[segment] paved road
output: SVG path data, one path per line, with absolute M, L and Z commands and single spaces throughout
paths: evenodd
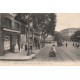
M 65 42 L 63 47 L 57 47 L 56 45 L 56 57 L 49 57 L 49 55 L 48 55 L 51 48 L 51 45 L 50 44 L 46 45 L 46 47 L 39 52 L 34 59 L 30 60 L 31 61 L 42 61 L 46 62 L 51 61 L 55 62 L 56 61 L 65 61 L 63 62 L 68 61 L 74 61 L 75 62 L 80 60 L 80 48 L 73 47 L 72 44 L 73 43 L 68 43 L 68 47 L 65 46 Z

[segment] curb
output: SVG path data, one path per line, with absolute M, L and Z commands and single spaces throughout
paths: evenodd
M 19 58 L 15 58 L 9 57 L 11 58 L 5 58 L 1 57 L 0 60 L 5 61 L 26 61 L 32 59 L 37 55 L 35 54 L 30 55 L 32 56 L 25 56 L 21 57 L 21 55 Z
M 29 56 L 20 56 L 17 58 L 18 57 L 14 58 L 14 57 L 7 58 L 3 56 L 0 57 L 0 60 L 5 61 L 25 61 L 29 60 L 34 59 L 34 57 L 44 48 L 40 49 L 37 53 L 33 51 L 33 52 L 34 53 Z

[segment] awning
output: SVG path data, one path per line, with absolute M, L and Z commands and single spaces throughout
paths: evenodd
M 5 31 L 13 32 L 20 33 L 22 32 L 14 30 L 3 28 L 4 32 Z

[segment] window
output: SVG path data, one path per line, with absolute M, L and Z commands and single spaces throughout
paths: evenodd
M 11 28 L 12 27 L 11 23 L 12 23 L 10 19 L 7 18 L 3 18 L 2 21 L 2 26 L 6 28 Z
M 10 36 L 5 35 L 4 38 L 4 50 L 10 50 Z
M 15 25 L 14 26 L 16 30 L 19 30 L 19 23 L 15 22 Z
M 21 33 L 24 34 L 25 34 L 25 26 L 21 25 Z

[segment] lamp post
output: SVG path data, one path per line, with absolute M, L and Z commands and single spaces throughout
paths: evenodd
M 30 49 L 30 29 L 32 25 L 31 18 L 28 18 L 28 51 L 27 55 L 30 55 L 31 54 Z M 29 16 L 30 16 L 30 15 L 29 14 Z
M 27 22 L 27 26 L 28 30 L 26 31 L 29 33 L 26 33 L 27 38 L 28 40 L 27 39 L 28 43 L 28 50 L 27 55 L 30 55 L 30 20 L 29 16 L 30 16 L 29 13 L 27 17 L 26 15 Z
M 30 34 L 31 32 L 30 31 L 33 26 L 31 14 L 30 12 L 29 14 L 27 14 L 26 18 L 25 16 L 27 23 L 27 29 L 28 27 L 27 34 L 26 34 L 28 41 L 27 39 L 28 43 L 28 51 L 27 55 L 30 55 L 31 53 L 30 49 L 31 51 L 30 46 L 30 42 L 31 42 L 30 38 Z

